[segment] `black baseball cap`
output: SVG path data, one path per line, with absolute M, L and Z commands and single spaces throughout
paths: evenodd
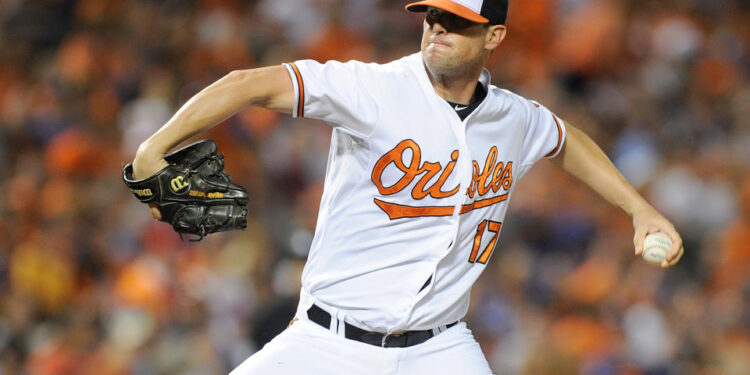
M 476 23 L 499 25 L 504 25 L 506 21 L 508 8 L 508 0 L 426 0 L 412 3 L 405 6 L 406 10 L 414 12 L 425 12 L 428 6 L 441 9 Z

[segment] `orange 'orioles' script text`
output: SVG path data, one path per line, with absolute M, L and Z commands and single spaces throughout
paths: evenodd
M 371 178 L 381 195 L 393 195 L 407 188 L 413 181 L 417 180 L 411 191 L 411 197 L 418 201 L 428 196 L 438 199 L 453 196 L 459 191 L 459 185 L 447 191 L 443 186 L 454 170 L 459 154 L 458 150 L 453 151 L 449 162 L 443 167 L 440 162 L 422 161 L 422 153 L 418 144 L 412 140 L 408 139 L 401 142 L 377 161 L 373 169 Z M 492 146 L 486 158 L 483 169 L 479 171 L 479 164 L 473 160 L 473 170 L 472 181 L 466 192 L 467 196 L 473 199 L 477 192 L 480 198 L 491 192 L 497 192 L 502 188 L 505 194 L 478 200 L 462 206 L 459 212 L 461 214 L 507 200 L 508 193 L 513 181 L 512 170 L 513 162 L 497 161 L 498 151 L 496 146 Z M 454 214 L 455 206 L 414 206 L 392 203 L 375 198 L 374 202 L 388 214 L 389 218 L 394 219 L 409 217 L 434 216 L 449 216 Z M 385 186 L 382 181 L 382 176 L 386 168 L 392 164 L 403 174 L 396 182 L 389 186 Z M 404 159 L 406 150 L 411 151 L 411 157 L 405 164 Z M 433 184 L 428 185 L 436 176 L 437 180 Z

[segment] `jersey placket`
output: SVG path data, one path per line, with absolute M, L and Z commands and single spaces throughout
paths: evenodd
M 453 239 L 440 256 L 434 262 L 429 285 L 423 290 L 419 292 L 403 318 L 396 326 L 388 330 L 388 334 L 401 329 L 409 330 L 408 323 L 417 304 L 430 293 L 437 281 L 436 273 L 440 262 L 449 254 L 456 245 L 460 226 L 459 216 L 463 204 L 466 184 L 470 182 L 472 166 L 470 153 L 467 145 L 465 129 L 466 120 L 470 119 L 474 113 L 470 114 L 463 122 L 448 103 L 434 91 L 433 87 L 428 78 L 426 72 L 423 70 L 415 72 L 418 76 L 426 96 L 432 103 L 431 107 L 437 109 L 443 117 L 448 119 L 450 129 L 458 144 L 459 156 L 457 165 L 459 174 L 459 191 L 456 196 L 453 217 Z

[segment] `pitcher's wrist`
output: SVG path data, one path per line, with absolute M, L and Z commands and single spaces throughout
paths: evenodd
M 638 197 L 622 205 L 621 204 L 622 209 L 632 217 L 638 214 L 647 210 L 652 210 L 653 208 L 649 203 L 639 196 Z
M 148 146 L 146 142 L 143 142 L 136 153 L 133 163 L 133 177 L 136 179 L 142 179 L 150 176 L 154 174 L 165 167 L 167 164 L 163 157 L 164 153 L 159 152 Z

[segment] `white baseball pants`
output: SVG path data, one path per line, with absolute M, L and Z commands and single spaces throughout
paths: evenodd
M 492 374 L 487 361 L 469 329 L 461 322 L 420 344 L 403 348 L 383 348 L 345 338 L 308 320 L 305 314 L 298 314 L 298 320 L 232 371 L 229 375 L 365 375 L 470 374 Z

